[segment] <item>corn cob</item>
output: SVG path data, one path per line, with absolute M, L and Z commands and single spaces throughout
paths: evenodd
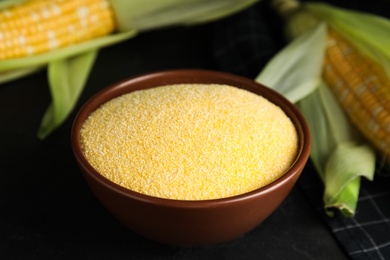
M 333 30 L 329 29 L 327 44 L 324 61 L 323 78 L 330 88 L 352 122 L 364 135 L 385 157 L 390 158 L 390 79 L 386 73 L 382 66 L 356 49 L 349 41 Z
M 114 15 L 108 0 L 29 0 L 0 11 L 0 60 L 11 59 L 37 54 L 64 47 L 108 34 L 114 31 L 115 27 Z
M 327 43 L 323 65 L 323 70 L 322 77 L 334 94 L 336 98 L 351 121 L 367 139 L 386 159 L 390 159 L 390 78 L 382 66 L 376 61 L 364 54 L 345 38 L 332 28 L 328 27 Z M 294 38 L 311 29 L 322 21 L 319 18 L 306 10 L 298 0 L 273 0 L 272 2 L 276 10 L 285 18 L 290 21 L 287 25 L 287 37 Z

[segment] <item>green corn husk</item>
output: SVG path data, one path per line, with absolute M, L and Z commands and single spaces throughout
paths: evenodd
M 328 25 L 348 38 L 352 39 L 356 46 L 379 62 L 389 71 L 388 45 L 390 40 L 390 23 L 386 20 L 373 15 L 350 11 L 319 3 L 310 3 L 302 4 L 293 0 L 275 0 L 274 4 L 284 16 L 288 17 L 286 28 L 290 42 L 282 51 L 271 60 L 255 80 L 273 88 L 284 95 L 297 105 L 305 116 L 312 132 L 312 143 L 311 158 L 325 187 L 323 199 L 326 212 L 331 216 L 334 209 L 340 210 L 345 216 L 355 215 L 360 187 L 361 176 L 372 181 L 375 171 L 375 151 L 350 122 L 321 77 L 323 56 L 325 49 L 325 43 Z M 375 26 L 376 30 L 371 31 Z
M 21 3 L 26 0 L 1 0 L 0 3 L 0 9 L 4 9 L 14 5 L 17 4 Z
M 36 72 L 41 69 L 43 69 L 39 66 L 33 66 L 31 67 L 27 67 L 19 69 L 12 70 L 1 72 L 0 73 L 0 84 L 3 83 L 4 83 L 23 77 L 31 74 Z
M 116 12 L 116 21 L 119 26 L 117 32 L 113 34 L 45 53 L 22 58 L 0 61 L 0 83 L 16 79 L 34 72 L 39 69 L 48 68 L 50 89 L 53 100 L 45 114 L 38 132 L 38 138 L 45 138 L 64 122 L 73 109 L 86 82 L 95 59 L 91 59 L 91 53 L 96 52 L 100 49 L 135 37 L 140 32 L 169 26 L 192 25 L 213 21 L 235 13 L 259 1 L 259 0 L 173 0 L 134 0 L 130 1 L 112 0 L 111 4 Z M 16 4 L 20 4 L 24 0 L 7 0 L 0 3 L 0 11 Z
M 60 125 L 67 117 L 71 111 L 68 107 L 74 107 L 81 92 L 86 82 L 88 75 L 91 70 L 98 52 L 93 50 L 67 59 L 59 60 L 55 60 L 49 63 L 48 68 L 48 79 L 53 101 L 46 111 L 43 117 L 40 128 L 38 132 L 38 137 L 42 139 L 46 137 L 52 130 Z
M 282 50 L 272 58 L 272 60 L 268 63 L 257 77 L 255 80 L 273 88 L 287 97 L 290 101 L 295 103 L 311 93 L 315 90 L 321 81 L 322 62 L 324 54 L 326 35 L 326 28 L 325 24 L 320 24 L 317 29 L 312 32 L 304 34 L 290 43 Z
M 41 54 L 14 59 L 6 60 L 0 60 L 0 73 L 4 73 L 31 67 L 43 66 L 47 66 L 51 61 L 65 59 L 79 55 L 80 55 L 91 50 L 97 50 L 101 48 L 109 46 L 131 38 L 136 36 L 136 31 L 134 30 L 127 31 L 129 32 L 118 33 L 102 37 L 92 40 L 73 45 Z
M 166 0 L 159 1 L 151 0 L 134 0 L 130 1 L 112 0 L 112 4 L 116 14 L 118 26 L 121 31 L 126 31 L 130 29 L 135 29 L 139 31 L 143 31 L 170 26 L 183 25 L 193 25 L 217 20 L 242 10 L 258 2 L 258 0 L 242 0 L 238 1 L 234 0 Z
M 350 40 L 364 54 L 379 62 L 386 71 L 389 76 L 390 74 L 390 36 L 389 32 L 390 28 L 390 22 L 388 19 L 378 16 L 362 12 L 348 10 L 341 8 L 336 8 L 329 5 L 318 3 L 308 3 L 304 6 L 307 11 L 323 20 L 326 20 L 327 24 L 340 33 L 346 38 Z

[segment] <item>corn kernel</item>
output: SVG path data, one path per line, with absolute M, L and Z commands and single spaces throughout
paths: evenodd
M 32 0 L 23 2 L 19 5 L 12 6 L 0 13 L 0 48 L 8 54 L 0 54 L 0 60 L 5 59 L 21 58 L 27 55 L 38 54 L 65 47 L 107 35 L 115 31 L 115 23 L 114 14 L 108 0 L 73 0 L 69 1 L 55 0 L 51 1 L 43 0 Z M 14 51 L 21 43 L 29 45 L 34 48 L 34 52 L 26 51 Z M 22 43 L 19 39 L 23 39 Z
M 328 47 L 326 51 L 324 63 L 323 78 L 332 91 L 351 120 L 361 132 L 378 150 L 388 161 L 390 157 L 390 142 L 388 138 L 383 138 L 386 133 L 386 123 L 390 118 L 390 80 L 383 67 L 374 60 L 362 53 L 347 40 L 334 30 L 329 30 L 328 39 Z

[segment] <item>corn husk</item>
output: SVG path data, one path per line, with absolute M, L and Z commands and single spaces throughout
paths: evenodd
M 317 88 L 321 81 L 322 62 L 324 54 L 326 35 L 326 24 L 319 24 L 319 26 L 314 30 L 304 34 L 288 44 L 285 48 L 275 55 L 272 59 L 264 68 L 255 80 L 273 88 L 286 97 L 292 102 L 295 103 L 311 93 Z
M 117 18 L 118 27 L 120 31 L 125 31 L 135 29 L 139 31 L 143 31 L 170 26 L 185 25 L 193 25 L 217 20 L 242 10 L 259 1 L 257 0 L 242 0 L 238 1 L 234 0 L 184 0 L 180 1 L 176 0 L 164 0 L 160 1 L 150 0 L 134 0 L 130 1 L 112 0 L 112 4 L 116 14 Z
M 364 52 L 374 58 L 388 69 L 388 49 L 390 37 L 390 24 L 387 20 L 373 15 L 350 11 L 319 3 L 297 4 L 296 0 L 291 6 L 300 7 L 289 13 L 286 9 L 282 10 L 282 14 L 288 14 L 287 27 L 290 42 L 279 54 L 274 57 L 260 73 L 256 80 L 275 89 L 297 104 L 307 120 L 312 133 L 312 143 L 311 158 L 325 187 L 323 199 L 326 212 L 331 216 L 334 209 L 339 210 L 346 216 L 352 216 L 356 213 L 361 178 L 373 179 L 375 171 L 375 151 L 350 122 L 321 77 L 322 61 L 325 46 L 326 32 L 328 25 L 350 39 Z
M 45 138 L 52 130 L 54 128 L 58 127 L 68 116 L 71 111 L 68 107 L 74 107 L 81 92 L 87 80 L 88 75 L 92 67 L 97 55 L 97 51 L 90 51 L 67 59 L 55 60 L 49 63 L 48 68 L 48 77 L 51 93 L 55 93 L 52 97 L 52 102 L 44 114 L 38 134 L 38 138 Z
M 144 0 L 121 1 L 117 0 L 112 0 L 111 4 L 116 12 L 117 32 L 109 35 L 42 54 L 15 59 L 0 61 L 0 84 L 32 73 L 40 69 L 48 68 L 50 90 L 53 100 L 45 114 L 38 132 L 38 138 L 45 138 L 64 122 L 73 109 L 86 82 L 94 61 L 92 53 L 96 52 L 100 49 L 133 38 L 140 32 L 169 26 L 192 25 L 213 21 L 235 13 L 259 1 L 257 0 L 242 0 L 238 1 L 232 0 L 162 0 L 158 1 Z M 0 11 L 23 2 L 23 0 L 7 0 L 0 3 Z
M 39 66 L 34 66 L 30 67 L 27 67 L 19 69 L 11 70 L 0 72 L 0 84 L 3 83 L 4 83 L 23 77 L 31 74 L 36 72 L 41 69 L 43 69 Z

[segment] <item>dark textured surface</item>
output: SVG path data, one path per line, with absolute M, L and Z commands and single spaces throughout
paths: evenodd
M 45 71 L 40 73 L 0 86 L 0 160 L 1 164 L 0 179 L 0 259 L 187 259 L 347 259 L 345 254 L 303 194 L 299 186 L 295 188 L 279 209 L 261 225 L 238 240 L 221 245 L 203 248 L 191 248 L 183 249 L 162 245 L 146 240 L 123 227 L 112 218 L 92 195 L 81 176 L 70 149 L 70 129 L 75 113 L 53 134 L 42 142 L 35 137 L 43 113 L 50 101 Z M 208 39 L 208 26 L 183 29 L 172 29 L 142 34 L 125 43 L 103 50 L 100 54 L 89 80 L 76 109 L 94 93 L 100 89 L 119 80 L 142 73 L 175 68 L 200 68 L 211 69 L 215 68 Z M 303 175 L 316 174 L 310 170 L 305 170 Z

